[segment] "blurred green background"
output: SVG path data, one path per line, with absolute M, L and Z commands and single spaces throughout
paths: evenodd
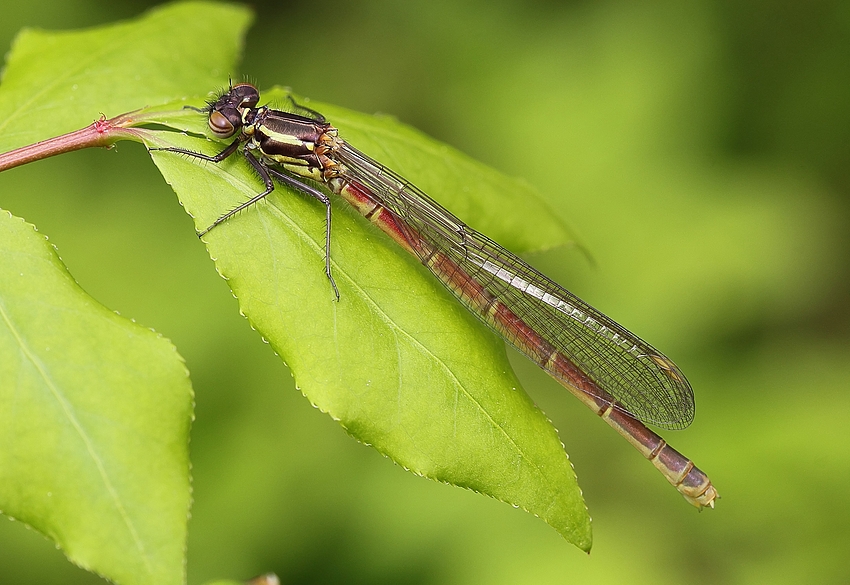
M 34 223 L 49 237 L 80 284 L 100 302 L 172 338 L 189 365 L 198 399 L 192 438 L 194 501 L 188 546 L 189 583 L 275 571 L 285 583 L 850 583 L 850 237 L 850 4 L 839 2 L 743 2 L 359 1 L 326 0 L 314 3 L 260 2 L 241 71 L 263 87 L 282 83 L 309 97 L 368 112 L 387 112 L 509 174 L 524 177 L 539 188 L 593 256 L 593 264 L 573 248 L 530 256 L 531 262 L 671 356 L 687 374 L 697 394 L 697 420 L 687 431 L 664 436 L 710 475 L 722 496 L 716 510 L 697 514 L 632 448 L 541 372 L 515 355 L 514 362 L 527 390 L 560 430 L 594 520 L 594 548 L 589 557 L 569 545 L 541 521 L 493 500 L 412 476 L 346 434 L 299 395 L 286 368 L 246 323 L 170 190 L 139 144 L 121 143 L 115 150 L 74 153 L 0 174 L 0 206 Z M 43 536 L 0 519 L 0 584 L 101 584 L 100 579 L 74 567 Z M 0 2 L 0 45 L 6 48 L 22 26 L 61 29 L 84 27 L 136 16 L 154 2 L 60 1 Z

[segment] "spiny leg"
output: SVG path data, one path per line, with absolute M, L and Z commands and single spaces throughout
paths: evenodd
M 232 209 L 215 220 L 209 227 L 198 233 L 199 238 L 211 230 L 239 212 L 256 203 L 271 193 L 274 189 L 274 184 L 269 174 L 269 169 L 263 165 L 247 150 L 243 150 L 243 154 L 248 161 L 264 181 L 266 189 L 245 202 Z
M 274 184 L 265 167 L 247 150 L 243 150 L 243 154 L 255 170 L 259 173 L 265 184 L 266 190 L 226 213 L 218 218 L 207 228 L 197 233 L 199 238 L 235 214 L 255 203 L 266 196 L 274 190 Z M 175 147 L 161 148 L 152 148 L 149 150 L 156 150 L 174 152 L 210 162 L 219 163 L 235 153 L 241 143 L 241 139 L 237 139 L 216 155 L 207 155 L 194 151 Z
M 236 213 L 258 201 L 274 190 L 274 184 L 263 166 L 245 149 L 243 153 L 253 167 L 257 170 L 264 181 L 267 189 L 262 193 L 256 196 L 247 202 L 242 204 L 218 218 L 207 228 L 197 233 L 199 238 L 221 223 Z M 208 155 L 194 151 L 177 147 L 157 148 L 151 148 L 148 150 L 155 151 L 153 150 L 172 152 L 215 163 L 219 163 L 234 154 L 242 141 L 240 138 L 235 140 L 216 155 Z
M 341 298 L 332 274 L 330 262 L 331 228 L 331 205 L 329 197 L 320 191 L 297 180 L 279 171 L 267 167 L 261 163 L 247 150 L 243 150 L 243 155 L 262 178 L 266 187 L 265 190 L 216 219 L 209 227 L 198 233 L 199 238 L 237 213 L 256 203 L 271 193 L 274 189 L 274 184 L 270 175 L 274 176 L 287 185 L 313 197 L 323 203 L 326 208 L 325 271 L 337 299 Z M 175 147 L 161 148 L 152 148 L 149 150 L 160 150 L 178 153 L 210 162 L 219 163 L 236 152 L 241 141 L 237 139 L 218 154 L 212 156 L 185 149 Z
M 159 148 L 150 148 L 149 151 L 164 151 L 173 152 L 190 156 L 191 157 L 216 163 L 220 163 L 221 162 L 236 152 L 241 141 L 241 139 L 237 139 L 216 155 L 207 155 L 194 151 L 175 147 Z
M 338 301 L 340 297 L 339 292 L 331 271 L 331 219 L 332 215 L 330 198 L 324 193 L 286 174 L 274 169 L 268 168 L 268 172 L 283 183 L 312 197 L 318 200 L 326 206 L 326 224 L 325 255 L 326 273 L 331 285 Z
M 297 103 L 294 99 L 291 94 L 286 97 L 296 111 L 304 112 L 310 114 L 308 117 L 316 121 L 321 123 L 325 123 L 326 119 L 323 115 L 316 111 L 312 109 Z

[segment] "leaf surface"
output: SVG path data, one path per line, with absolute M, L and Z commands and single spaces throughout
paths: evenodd
M 190 499 L 188 437 L 192 412 L 192 391 L 185 366 L 172 344 L 152 331 L 128 321 L 95 302 L 73 280 L 53 248 L 34 227 L 6 212 L 0 212 L 0 367 L 0 511 L 23 521 L 54 540 L 74 563 L 124 584 L 180 584 L 183 580 L 183 558 Z
M 312 403 L 338 421 L 350 434 L 416 474 L 483 493 L 538 515 L 574 544 L 586 550 L 590 545 L 589 519 L 570 464 L 554 428 L 524 392 L 509 365 L 502 340 L 469 313 L 415 258 L 407 255 L 385 235 L 341 201 L 333 201 L 332 270 L 342 298 L 337 303 L 324 272 L 324 206 L 302 194 L 279 187 L 268 198 L 238 214 L 204 236 L 211 256 L 240 302 L 241 310 L 290 366 L 300 389 Z M 495 190 L 504 205 L 537 213 L 543 208 L 526 187 L 394 121 L 310 103 L 340 127 L 340 135 L 368 153 L 391 160 L 394 169 L 440 198 L 444 192 L 454 208 L 481 206 L 480 220 L 496 214 L 482 205 Z M 169 152 L 153 151 L 155 161 L 201 230 L 228 210 L 263 190 L 262 183 L 240 155 L 216 165 Z M 154 147 L 175 146 L 215 154 L 224 144 L 174 133 L 158 132 Z M 567 234 L 553 222 L 552 232 L 538 231 L 542 239 Z M 517 240 L 535 244 L 535 234 L 527 229 Z M 277 90 L 267 97 L 283 100 Z
M 0 216 L 0 467 L 0 508 L 56 541 L 74 563 L 122 584 L 179 584 L 185 581 L 186 524 L 190 499 L 188 435 L 192 412 L 191 388 L 183 362 L 169 342 L 99 306 L 76 285 L 49 244 L 28 225 L 4 212 Z M 19 34 L 8 56 L 0 92 L 0 152 L 84 127 L 99 117 L 204 94 L 225 83 L 234 66 L 251 13 L 243 7 L 203 2 L 192 2 L 159 7 L 135 20 L 81 31 L 53 32 L 26 30 Z

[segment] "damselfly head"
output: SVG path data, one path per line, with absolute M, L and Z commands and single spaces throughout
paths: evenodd
M 243 126 L 243 114 L 245 110 L 254 108 L 259 100 L 259 91 L 253 85 L 246 83 L 241 83 L 231 87 L 228 91 L 221 95 L 209 108 L 209 126 L 212 132 L 219 138 L 227 138 L 235 134 Z

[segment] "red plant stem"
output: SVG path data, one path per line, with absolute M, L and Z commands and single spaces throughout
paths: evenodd
M 47 158 L 55 155 L 91 147 L 109 147 L 116 142 L 123 139 L 134 139 L 138 140 L 141 136 L 141 131 L 129 128 L 135 121 L 131 113 L 121 115 L 111 119 L 103 117 L 84 128 L 0 154 L 0 172 L 31 162 Z

